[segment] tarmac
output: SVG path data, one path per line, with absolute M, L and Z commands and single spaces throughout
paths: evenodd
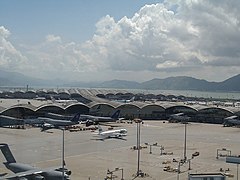
M 190 123 L 186 125 L 177 123 L 169 123 L 166 121 L 145 121 L 141 124 L 140 137 L 141 147 L 139 158 L 139 167 L 138 164 L 138 150 L 134 150 L 134 146 L 136 147 L 137 136 L 136 135 L 136 123 L 129 124 L 127 123 L 116 123 L 114 129 L 125 128 L 128 130 L 128 135 L 122 139 L 107 139 L 103 141 L 98 138 L 89 130 L 72 132 L 64 131 L 65 157 L 66 167 L 72 171 L 71 180 L 104 180 L 108 179 L 121 180 L 145 179 L 148 180 L 186 180 L 189 173 L 208 173 L 212 172 L 217 173 L 221 172 L 230 174 L 235 177 L 227 177 L 227 179 L 236 179 L 237 165 L 225 162 L 225 156 L 229 151 L 233 155 L 240 155 L 240 139 L 239 137 L 240 129 L 235 127 L 223 127 L 222 125 L 210 124 Z M 40 132 L 40 128 L 12 129 L 0 128 L 1 143 L 8 143 L 17 161 L 23 163 L 27 163 L 40 168 L 57 167 L 61 166 L 62 160 L 62 154 L 63 130 L 52 129 L 47 132 Z M 0 174 L 5 173 L 13 174 L 7 170 L 3 164 L 0 164 Z M 179 161 L 184 158 L 185 154 L 188 161 L 179 167 Z M 186 126 L 186 153 L 184 154 L 185 131 Z M 142 176 L 136 177 L 137 170 L 140 170 Z M 192 154 L 199 152 L 199 156 L 192 158 Z M 217 159 L 217 150 L 222 150 L 220 155 Z M 0 155 L 0 161 L 5 162 L 3 155 Z M 104 131 L 109 127 L 103 126 Z

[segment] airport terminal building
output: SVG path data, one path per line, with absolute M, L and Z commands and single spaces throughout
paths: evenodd
M 120 117 L 131 120 L 135 118 L 140 118 L 146 120 L 167 120 L 171 114 L 182 112 L 190 117 L 190 121 L 193 122 L 209 123 L 222 124 L 224 118 L 235 115 L 239 117 L 240 113 L 239 107 L 235 107 L 229 103 L 227 105 L 223 103 L 216 103 L 199 98 L 189 98 L 184 96 L 144 94 L 139 93 L 137 94 L 130 93 L 124 90 L 120 91 L 121 90 L 75 89 L 68 89 L 70 90 L 62 89 L 57 90 L 55 89 L 50 89 L 48 90 L 43 89 L 34 91 L 35 90 L 22 91 L 18 90 L 14 91 L 6 91 L 0 92 L 0 113 L 3 115 L 20 118 L 25 118 L 39 116 L 44 116 L 45 113 L 50 112 L 65 115 L 76 114 L 74 113 L 88 114 L 102 116 L 111 116 L 112 113 L 117 110 L 121 110 Z M 127 101 L 133 97 L 134 101 Z

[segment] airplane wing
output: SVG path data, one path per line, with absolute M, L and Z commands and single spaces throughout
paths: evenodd
M 43 174 L 43 171 L 36 169 L 32 170 L 30 170 L 18 173 L 16 173 L 13 175 L 5 176 L 0 178 L 0 180 L 7 179 L 11 180 L 12 178 L 12 180 L 14 179 L 18 179 L 22 180 L 20 179 L 24 180 L 28 178 L 28 177 L 40 175 L 40 177 L 42 172 Z
M 30 177 L 31 179 L 35 177 L 35 178 L 38 177 L 45 178 L 42 175 L 43 173 L 53 171 L 58 171 L 62 172 L 62 167 L 53 168 L 53 167 L 51 168 L 47 168 L 42 170 L 36 169 L 26 171 L 18 173 L 16 173 L 12 175 L 0 177 L 0 180 L 17 180 L 15 179 L 22 180 L 28 180 Z M 71 175 L 71 171 L 65 168 L 64 167 L 64 171 L 66 175 Z

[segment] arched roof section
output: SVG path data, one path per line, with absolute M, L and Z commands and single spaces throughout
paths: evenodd
M 12 96 L 15 98 L 23 98 L 24 96 L 24 91 L 20 90 L 18 90 L 14 92 L 13 91 Z
M 68 90 L 70 95 L 73 94 L 80 94 L 78 90 L 76 89 L 70 89 Z
M 187 98 L 185 96 L 181 95 L 180 95 L 176 97 L 180 100 L 185 100 Z
M 96 104 L 91 106 L 90 110 L 89 111 L 90 114 L 100 116 L 111 116 L 114 111 L 115 111 L 115 107 L 107 103 L 98 103 Z
M 151 94 L 149 93 L 150 94 L 146 94 L 145 97 L 145 98 L 150 99 L 155 99 L 156 97 L 156 95 L 151 93 Z
M 9 108 L 9 109 L 12 108 L 23 108 L 30 109 L 30 110 L 34 111 L 38 108 L 30 104 L 18 104 L 16 105 L 15 105 Z
M 100 98 L 105 98 L 107 97 L 103 94 L 97 94 L 96 96 Z
M 108 103 L 95 103 L 91 105 L 90 108 L 98 107 L 99 108 L 102 106 L 108 106 L 114 108 L 116 108 L 114 106 Z
M 64 114 L 65 112 L 64 108 L 59 105 L 53 104 L 47 104 L 43 105 L 37 108 L 36 111 L 37 114 L 43 114 L 41 113 L 45 114 L 47 112 L 57 113 L 60 114 Z
M 38 93 L 47 93 L 47 90 L 45 89 L 39 89 L 35 92 Z
M 125 118 L 128 119 L 133 119 L 139 117 L 141 109 L 137 106 L 132 104 L 125 103 L 127 104 L 123 104 L 117 107 L 118 108 L 115 108 L 120 110 L 120 116 Z
M 25 93 L 36 93 L 36 90 L 31 89 L 31 90 L 26 91 Z
M 118 96 L 122 96 L 125 95 L 121 92 L 117 93 L 114 95 Z
M 140 109 L 145 106 L 153 103 L 141 101 L 132 101 L 134 102 L 127 103 L 125 104 L 129 104 L 134 105 L 140 108 Z
M 197 113 L 197 109 L 194 108 L 189 106 L 181 105 L 176 105 L 166 108 L 166 114 L 169 114 L 167 115 L 179 113 L 181 112 L 184 113 L 188 115 L 195 114 Z
M 116 95 L 112 93 L 108 93 L 104 96 L 109 97 L 116 96 Z
M 166 98 L 170 100 L 173 100 L 177 98 L 175 95 L 167 95 Z
M 47 89 L 47 94 L 50 94 L 57 95 L 58 93 L 56 89 L 49 89 L 48 91 Z
M 165 108 L 162 106 L 158 104 L 148 104 L 144 105 L 141 109 L 143 110 L 144 109 L 148 109 L 155 108 L 160 109 L 164 111 L 165 111 Z
M 47 90 L 43 89 L 38 90 L 36 92 L 37 96 L 41 97 L 45 97 L 47 93 Z
M 35 114 L 35 112 L 33 108 L 30 108 L 26 106 L 16 106 L 8 108 L 3 111 L 2 112 L 3 115 L 14 117 L 18 118 L 22 118 L 30 116 L 34 116 Z
M 73 98 L 81 98 L 82 96 L 79 91 L 80 90 L 74 89 L 69 89 L 69 93 L 72 99 Z
M 82 103 L 75 103 L 77 104 L 72 104 L 66 107 L 65 109 L 65 113 L 68 114 L 74 114 L 76 113 L 87 114 L 89 113 L 89 109 L 91 109 L 86 105 Z
M 223 112 L 227 112 L 232 115 L 235 114 L 233 112 L 225 108 L 217 107 L 208 107 L 206 108 L 201 109 L 200 108 L 199 113 L 205 113 L 209 114 Z
M 30 91 L 26 91 L 23 96 L 23 97 L 28 99 L 32 99 L 36 97 L 36 92 L 32 90 L 28 90 Z
M 25 92 L 22 90 L 17 90 L 12 93 L 21 93 L 21 94 Z
M 158 94 L 157 96 L 156 94 L 156 99 L 161 100 L 161 101 L 166 100 L 166 96 L 162 94 Z
M 70 97 L 70 93 L 65 89 L 59 89 L 58 91 L 58 95 L 60 99 L 69 99 Z
M 130 92 L 128 92 L 124 94 L 127 96 L 134 96 L 134 94 Z
M 133 108 L 138 108 L 136 109 L 140 110 L 140 106 L 136 104 L 130 103 L 123 103 L 125 104 L 121 104 L 115 108 L 121 109 L 122 108 L 128 108 L 126 107 Z
M 221 124 L 224 122 L 224 118 L 234 115 L 233 112 L 230 111 L 224 108 L 216 107 L 207 107 L 209 108 L 204 108 L 198 111 L 198 112 L 195 118 L 198 122 L 210 123 L 214 123 Z
M 69 95 L 70 95 L 69 91 L 65 89 L 59 89 L 58 92 L 58 94 Z
M 161 119 L 166 119 L 165 116 L 166 118 L 165 112 L 165 108 L 159 105 L 155 104 L 149 104 L 147 105 L 146 105 L 141 108 L 139 117 L 143 119 L 150 119 L 154 120 Z
M 117 107 L 117 109 L 128 108 L 132 109 L 136 109 L 140 110 L 140 107 L 136 105 L 128 103 L 124 104 L 122 104 Z

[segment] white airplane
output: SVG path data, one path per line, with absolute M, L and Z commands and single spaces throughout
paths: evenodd
M 183 113 L 179 113 L 175 114 L 171 114 L 169 118 L 169 121 L 184 122 L 188 122 L 190 118 L 191 117 L 189 117 Z
M 51 96 L 51 99 L 53 103 L 78 103 L 78 101 L 74 99 L 67 100 L 59 99 L 55 99 L 55 98 Z
M 113 101 L 124 103 L 129 103 L 134 101 L 135 99 L 134 95 L 131 99 L 121 99 L 115 100 Z
M 14 173 L 16 174 L 10 175 L 0 177 L 0 180 L 4 180 L 8 179 L 13 180 L 15 179 L 20 180 L 27 180 L 34 179 L 43 180 L 47 179 L 52 180 L 68 180 L 70 179 L 71 171 L 68 171 L 70 170 L 64 168 L 63 172 L 62 169 L 63 168 L 54 168 L 42 169 L 34 167 L 28 164 L 18 163 L 16 161 L 12 153 L 9 148 L 8 144 L 2 143 L 0 143 L 0 148 L 7 162 L 4 162 L 5 167 Z
M 225 127 L 228 126 L 239 126 L 240 124 L 240 118 L 239 120 L 238 116 L 233 115 L 235 116 L 229 116 L 231 117 L 224 118 L 223 126 Z
M 98 124 L 98 132 L 94 134 L 100 136 L 101 139 L 103 140 L 109 138 L 117 138 L 121 139 L 122 137 L 127 136 L 127 130 L 125 129 L 119 129 L 111 130 L 103 131 L 101 127 Z

